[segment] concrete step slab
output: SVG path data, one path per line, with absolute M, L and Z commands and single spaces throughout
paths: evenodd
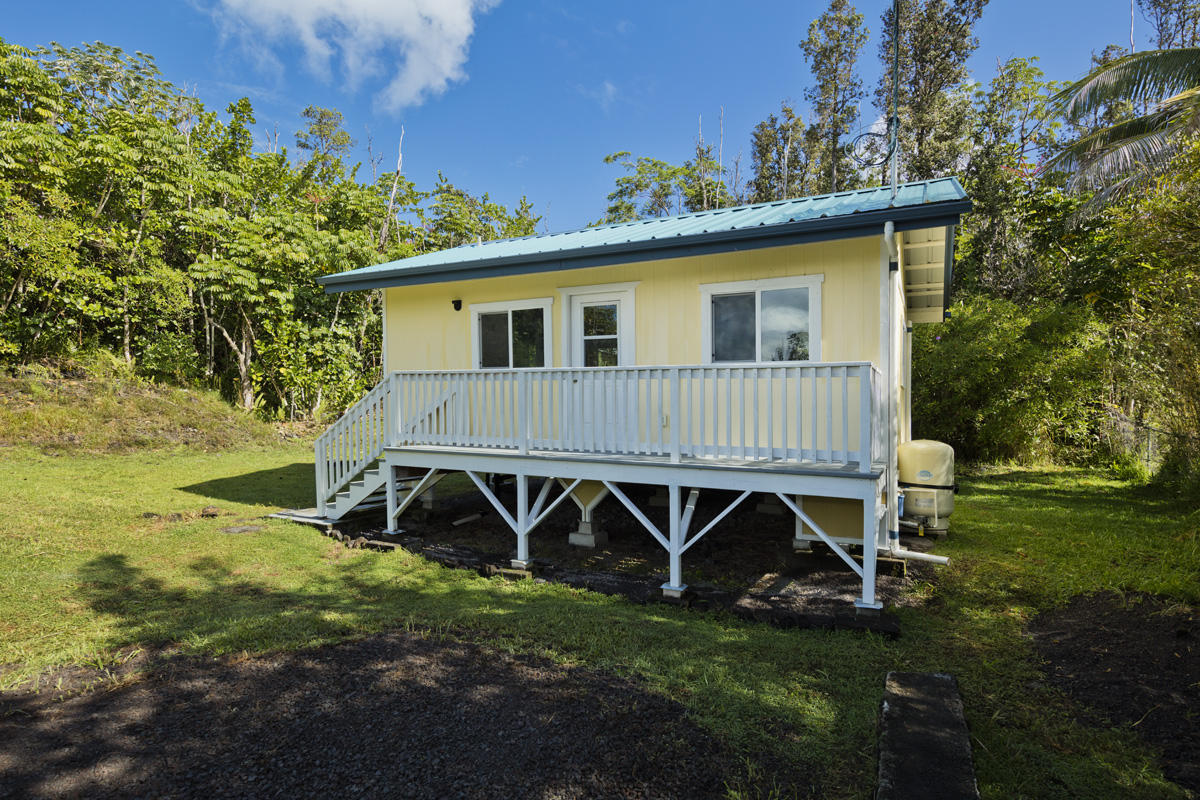
M 962 700 L 954 677 L 940 673 L 892 672 L 886 678 L 879 744 L 879 761 L 876 800 L 979 800 L 979 795 L 973 763 L 968 729 L 964 718 Z

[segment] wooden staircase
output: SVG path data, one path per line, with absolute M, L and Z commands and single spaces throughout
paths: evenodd
M 381 458 L 395 427 L 397 386 L 394 374 L 385 378 L 318 438 L 315 444 L 317 510 L 320 516 L 339 520 L 354 509 L 380 504 L 379 496 L 386 496 L 386 470 Z
M 398 431 L 407 436 L 443 425 L 456 396 L 456 389 L 442 391 L 426 403 L 416 406 L 418 411 L 401 422 L 401 372 L 388 375 L 361 400 L 349 409 L 316 440 L 315 448 L 317 512 L 319 516 L 337 520 L 354 510 L 386 505 L 386 468 L 382 461 L 385 448 L 396 440 Z M 397 485 L 401 498 L 416 485 L 420 477 L 398 469 Z
M 336 520 L 341 519 L 353 511 L 369 511 L 385 508 L 387 503 L 386 468 L 382 462 L 376 461 L 363 470 L 340 491 L 326 502 L 325 517 Z M 415 486 L 425 473 L 413 474 L 405 469 L 396 482 L 399 498 L 403 499 Z

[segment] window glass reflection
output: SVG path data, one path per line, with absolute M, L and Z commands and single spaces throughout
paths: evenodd
M 504 312 L 479 314 L 480 346 L 480 363 L 482 368 L 509 368 L 509 356 L 508 313 Z
M 755 293 L 717 295 L 712 298 L 712 340 L 713 349 L 712 358 L 713 362 L 728 361 L 753 361 L 755 357 Z
M 808 288 L 790 288 L 762 291 L 760 303 L 761 357 L 762 361 L 805 361 L 809 359 L 809 339 Z

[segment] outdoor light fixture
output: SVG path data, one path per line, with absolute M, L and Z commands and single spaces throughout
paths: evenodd
M 456 299 L 451 302 L 455 311 L 461 310 L 462 306 L 462 299 Z

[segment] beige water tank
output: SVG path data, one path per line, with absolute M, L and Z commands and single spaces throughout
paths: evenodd
M 914 440 L 900 445 L 898 449 L 898 477 L 900 489 L 905 493 L 904 504 L 904 517 L 928 517 L 928 526 L 936 529 L 945 528 L 949 525 L 946 519 L 954 510 L 954 452 L 952 447 L 945 443 L 928 440 Z

